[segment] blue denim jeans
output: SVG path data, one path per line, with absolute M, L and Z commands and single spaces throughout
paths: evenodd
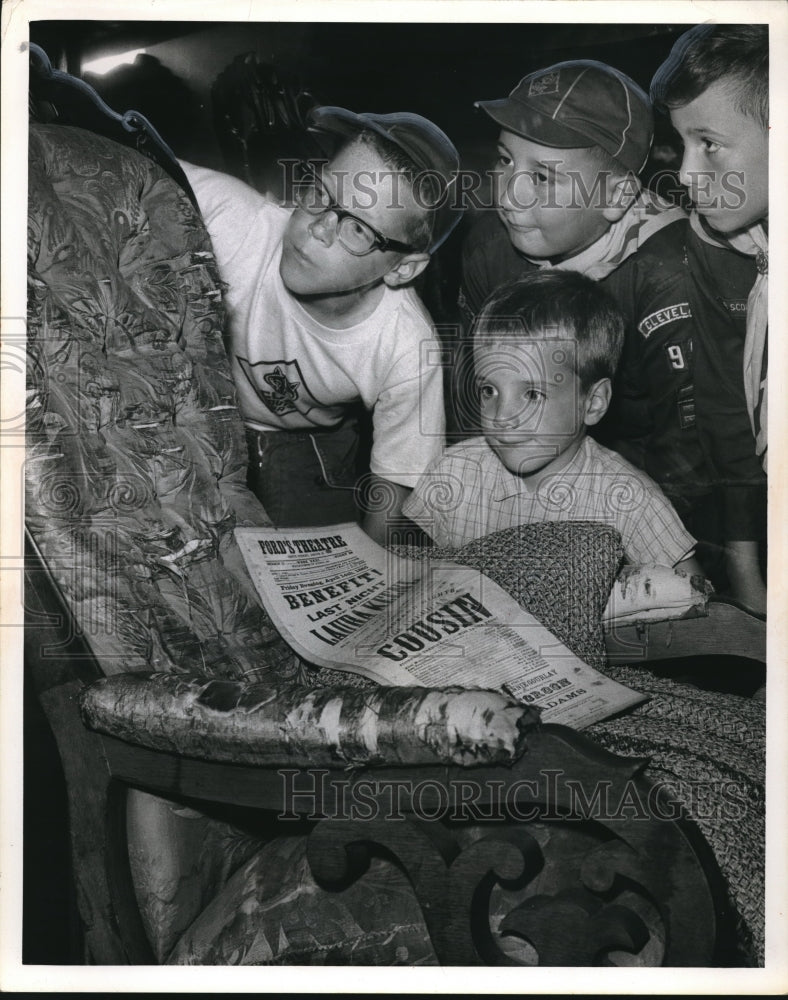
M 286 431 L 257 431 L 247 427 L 246 436 L 249 453 L 247 484 L 264 506 L 275 526 L 313 526 L 358 520 L 359 512 L 354 499 L 359 445 L 358 425 L 356 420 L 348 420 L 337 429 L 316 432 Z

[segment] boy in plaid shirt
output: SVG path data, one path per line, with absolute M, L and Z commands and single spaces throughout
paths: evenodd
M 452 446 L 424 473 L 402 511 L 439 545 L 457 546 L 490 533 L 520 524 L 548 521 L 590 520 L 612 524 L 621 534 L 627 563 L 677 566 L 691 574 L 702 572 L 694 557 L 695 542 L 658 486 L 644 473 L 588 436 L 585 431 L 603 418 L 611 399 L 611 382 L 623 345 L 623 319 L 613 300 L 594 281 L 575 271 L 537 271 L 496 291 L 485 303 L 474 330 L 474 359 L 483 434 Z

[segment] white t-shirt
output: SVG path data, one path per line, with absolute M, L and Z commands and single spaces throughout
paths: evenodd
M 226 284 L 232 370 L 245 423 L 261 430 L 329 428 L 341 423 L 348 405 L 359 400 L 373 413 L 372 473 L 409 487 L 444 447 L 443 382 L 439 347 L 428 314 L 414 290 L 385 288 L 377 309 L 365 321 L 346 329 L 332 329 L 316 321 L 286 289 L 279 274 L 282 237 L 291 213 L 234 177 L 182 162 L 210 235 L 222 279 Z

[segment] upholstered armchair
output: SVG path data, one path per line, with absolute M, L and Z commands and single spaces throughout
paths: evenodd
M 245 485 L 246 447 L 223 342 L 222 285 L 199 214 L 160 144 L 153 159 L 96 131 L 61 123 L 31 123 L 29 151 L 26 665 L 58 743 L 68 795 L 73 868 L 87 963 L 288 964 L 758 965 L 763 961 L 763 704 L 673 681 L 647 670 L 647 654 L 702 651 L 716 620 L 732 622 L 743 654 L 761 658 L 762 631 L 735 608 L 708 603 L 690 618 L 614 630 L 605 641 L 601 618 L 618 568 L 618 538 L 599 525 L 544 526 L 452 555 L 495 576 L 574 651 L 650 697 L 646 705 L 580 732 L 540 723 L 534 711 L 497 692 L 383 687 L 301 663 L 282 640 L 258 600 L 234 540 L 234 527 L 267 523 L 266 513 Z M 513 552 L 520 568 L 507 574 Z

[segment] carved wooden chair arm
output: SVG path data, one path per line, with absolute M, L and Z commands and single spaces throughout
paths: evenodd
M 626 623 L 615 623 L 605 629 L 605 641 L 608 657 L 612 663 L 627 663 L 635 665 L 641 662 L 707 655 L 742 657 L 766 664 L 766 622 L 764 618 L 748 610 L 732 599 L 711 595 L 705 613 L 689 613 L 682 618 Z
M 315 880 L 328 892 L 342 889 L 364 875 L 371 858 L 380 852 L 396 860 L 410 880 L 441 965 L 518 964 L 502 945 L 503 937 L 519 939 L 535 949 L 542 965 L 592 965 L 610 950 L 658 955 L 657 965 L 712 965 L 721 929 L 719 874 L 705 844 L 674 806 L 641 774 L 646 761 L 615 757 L 571 729 L 547 725 L 530 734 L 526 754 L 511 766 L 468 768 L 455 766 L 381 767 L 356 772 L 338 768 L 263 768 L 190 759 L 136 746 L 105 735 L 100 739 L 111 785 L 130 786 L 190 804 L 215 803 L 269 811 L 282 828 L 299 819 L 309 823 L 308 857 Z M 123 843 L 114 853 L 113 900 L 130 900 Z M 522 891 L 497 917 L 498 932 L 490 925 L 493 890 Z M 469 825 L 477 830 L 472 840 L 462 835 Z M 117 816 L 114 825 L 116 837 L 124 827 Z M 636 800 L 649 815 L 632 811 Z M 127 913 L 124 925 L 134 927 L 133 915 Z M 129 952 L 140 951 L 131 940 Z

